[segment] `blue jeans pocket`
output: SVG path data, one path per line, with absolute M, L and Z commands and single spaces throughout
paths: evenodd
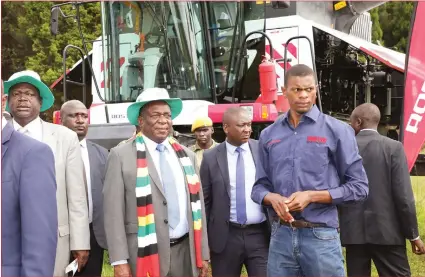
M 272 222 L 271 231 L 271 236 L 274 236 L 279 228 L 280 226 L 280 222 L 275 220 L 275 221 Z
M 313 234 L 317 239 L 322 240 L 333 240 L 338 239 L 339 235 L 337 231 L 337 229 L 333 228 L 320 227 L 316 227 L 312 229 L 313 233 Z

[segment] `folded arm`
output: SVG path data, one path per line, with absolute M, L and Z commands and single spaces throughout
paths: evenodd
M 353 132 L 348 126 L 340 131 L 339 138 L 337 142 L 334 160 L 340 179 L 343 183 L 339 187 L 330 189 L 328 191 L 332 200 L 332 203 L 339 204 L 346 202 L 362 201 L 367 198 L 369 190 L 367 176 L 363 166 L 362 159 L 359 153 L 357 143 Z

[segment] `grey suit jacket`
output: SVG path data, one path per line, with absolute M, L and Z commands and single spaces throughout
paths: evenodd
M 102 248 L 107 249 L 107 245 L 104 224 L 103 201 L 103 186 L 105 174 L 106 164 L 108 153 L 107 149 L 90 141 L 87 140 L 87 150 L 89 155 L 91 187 L 93 207 L 93 229 L 95 236 L 97 242 Z
M 58 244 L 56 256 L 55 272 L 54 276 L 65 276 L 65 269 L 69 262 L 71 250 L 90 250 L 90 236 L 88 216 L 88 209 L 86 193 L 86 186 L 84 180 L 84 167 L 78 138 L 75 132 L 63 126 L 42 121 L 43 142 L 49 145 L 53 152 L 55 157 L 55 162 L 57 189 L 56 193 L 58 213 Z
M 380 135 L 374 131 L 365 130 L 360 132 L 356 137 L 359 149 L 368 178 L 370 194 L 365 202 L 341 205 L 339 209 L 340 217 L 341 241 L 343 245 L 352 244 L 364 244 L 368 243 L 386 245 L 404 245 L 407 239 L 412 239 L 418 236 L 418 227 L 417 223 L 414 196 L 412 190 L 407 162 L 402 143 Z
M 230 184 L 228 166 L 226 145 L 225 141 L 214 148 L 205 151 L 200 169 L 201 181 L 203 187 L 205 203 L 205 208 L 207 217 L 209 242 L 211 251 L 216 253 L 220 253 L 224 250 L 227 240 L 229 230 L 230 208 Z M 249 139 L 249 144 L 255 165 L 259 163 L 258 150 L 258 140 Z M 265 207 L 262 208 L 264 212 L 268 221 L 269 221 L 268 213 Z
M 136 183 L 136 142 L 133 140 L 111 149 L 108 159 L 104 187 L 104 206 L 105 228 L 109 254 L 111 262 L 122 260 L 129 260 L 133 276 L 136 275 L 137 241 L 138 224 L 137 211 L 137 204 L 135 191 Z M 155 219 L 158 247 L 160 270 L 161 276 L 166 276 L 170 267 L 170 253 L 169 228 L 166 222 L 168 215 L 167 208 L 164 203 L 166 199 L 163 190 L 161 182 L 150 154 L 146 151 L 149 175 L 151 179 L 152 196 L 155 213 Z M 188 214 L 187 216 L 189 228 L 190 252 L 193 276 L 198 276 L 198 270 L 196 266 L 194 239 L 193 223 L 190 204 L 188 200 Z M 209 253 L 203 192 L 201 187 L 200 196 L 202 211 L 202 240 L 201 244 L 202 252 L 202 256 L 204 260 L 209 260 Z M 194 165 L 196 171 L 196 161 L 194 153 L 183 146 L 183 148 Z M 187 189 L 187 199 L 190 199 Z
M 56 200 L 56 187 L 54 157 L 50 148 L 45 144 L 17 132 L 13 128 L 11 124 L 7 124 L 2 131 L 1 189 L 2 193 L 1 209 L 2 231 L 1 237 L 2 241 L 2 250 L 1 268 L 2 276 L 53 276 L 55 261 L 57 241 L 57 228 L 58 224 Z

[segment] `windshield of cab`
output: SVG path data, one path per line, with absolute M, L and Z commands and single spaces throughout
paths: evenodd
M 205 47 L 205 42 L 199 3 L 195 2 L 110 2 L 105 11 L 104 22 L 104 55 L 103 59 L 108 61 L 103 73 L 106 83 L 104 88 L 105 102 L 134 102 L 139 94 L 146 88 L 158 87 L 167 89 L 171 97 L 178 97 L 184 99 L 201 99 L 208 100 L 212 99 Z

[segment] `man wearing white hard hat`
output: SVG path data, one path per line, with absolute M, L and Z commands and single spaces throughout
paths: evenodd
M 4 90 L 8 97 L 6 109 L 13 117 L 12 123 L 15 130 L 29 136 L 50 146 L 55 156 L 55 164 L 57 188 L 56 194 L 58 218 L 58 239 L 55 264 L 54 276 L 66 276 L 65 269 L 69 262 L 71 252 L 78 261 L 79 269 L 83 267 L 87 261 L 90 248 L 90 239 L 87 202 L 86 198 L 83 163 L 79 142 L 76 133 L 63 126 L 48 123 L 40 119 L 39 114 L 49 109 L 54 104 L 54 97 L 51 91 L 41 80 L 38 74 L 33 71 L 27 70 L 12 75 L 4 84 Z
M 202 187 L 199 180 L 194 153 L 177 142 L 170 134 L 173 119 L 179 115 L 182 110 L 182 99 L 169 97 L 167 90 L 159 88 L 150 88 L 144 90 L 133 104 L 127 110 L 128 119 L 132 125 L 138 125 L 140 130 L 135 139 L 111 149 L 107 164 L 104 186 L 104 207 L 105 229 L 110 260 L 114 268 L 114 276 L 137 276 L 141 277 L 176 276 L 205 276 L 208 269 L 209 252 Z

